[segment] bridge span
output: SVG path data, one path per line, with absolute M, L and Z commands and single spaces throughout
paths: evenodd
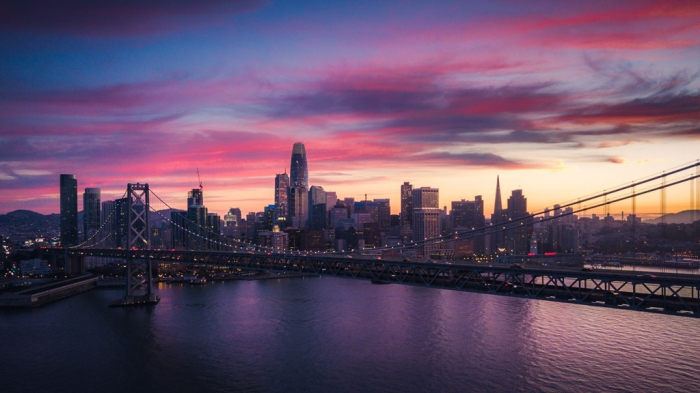
M 138 250 L 71 248 L 44 250 L 53 257 L 67 257 L 77 264 L 85 257 L 114 258 L 137 261 L 141 263 L 179 263 L 212 266 L 220 266 L 263 271 L 305 273 L 317 275 L 369 280 L 374 283 L 399 284 L 510 296 L 621 309 L 700 317 L 700 276 L 687 274 L 640 274 L 633 272 L 571 269 L 546 267 L 540 268 L 464 262 L 448 262 L 432 263 L 382 259 L 333 254 L 241 252 L 220 251 Z

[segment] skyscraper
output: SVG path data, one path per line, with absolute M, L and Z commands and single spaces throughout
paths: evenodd
M 68 247 L 78 244 L 78 234 L 77 181 L 75 175 L 69 174 L 60 174 L 60 210 L 61 234 L 60 238 L 62 247 Z
M 187 207 L 189 207 L 193 205 L 199 205 L 203 206 L 204 205 L 203 200 L 203 193 L 202 189 L 192 189 L 188 194 L 187 203 Z
M 308 190 L 308 168 L 305 147 L 303 143 L 297 141 L 293 146 L 290 169 L 290 187 L 302 187 Z
M 506 236 L 507 252 L 512 255 L 517 255 L 526 254 L 529 250 L 530 240 L 533 230 L 531 225 L 524 225 L 532 222 L 532 217 L 526 218 L 529 214 L 527 211 L 527 198 L 525 198 L 521 190 L 513 190 L 511 196 L 508 200 L 508 218 L 512 220 L 519 219 L 523 219 L 519 222 L 514 224 L 514 228 L 507 231 Z
M 288 175 L 285 170 L 285 173 L 281 174 L 277 174 L 275 177 L 275 191 L 274 200 L 276 208 L 275 211 L 275 221 L 280 220 L 280 219 L 285 220 L 287 216 L 287 211 L 288 195 L 290 184 L 290 180 Z
M 101 192 L 100 188 L 86 188 L 83 197 L 83 203 L 84 207 L 83 211 L 84 215 L 83 236 L 84 241 L 87 241 L 95 232 L 99 230 L 101 223 L 100 211 L 101 205 Z
M 494 214 L 499 213 L 501 213 L 502 209 L 501 193 L 500 188 L 500 178 L 501 177 L 497 176 L 497 182 L 495 199 L 494 210 Z
M 507 210 L 505 212 L 502 208 L 500 185 L 500 178 L 498 175 L 497 178 L 496 195 L 495 198 L 494 211 L 491 217 L 491 224 L 495 226 L 508 222 Z M 501 231 L 490 234 L 489 244 L 491 253 L 500 253 L 505 250 L 505 233 Z
M 320 230 L 325 229 L 327 213 L 327 194 L 322 187 L 316 186 L 311 186 L 308 193 L 308 197 L 309 211 L 308 209 L 309 221 L 308 225 L 311 229 Z
M 288 221 L 292 226 L 300 229 L 306 227 L 309 215 L 308 198 L 308 171 L 305 147 L 303 143 L 298 142 L 294 144 L 291 158 L 290 175 L 290 186 L 287 205 L 288 213 Z
M 288 220 L 290 225 L 295 228 L 302 229 L 307 225 L 308 217 L 308 191 L 303 187 L 290 187 L 289 200 L 288 204 L 289 214 Z
M 400 224 L 401 228 L 406 228 L 404 227 L 412 228 L 413 211 L 412 197 L 412 185 L 408 182 L 404 182 L 401 188 L 401 207 Z
M 429 258 L 431 254 L 439 250 L 439 243 L 435 242 L 427 242 L 425 240 L 434 239 L 440 236 L 440 219 L 439 196 L 439 190 L 428 187 L 424 187 L 412 190 L 413 228 L 414 241 L 419 244 L 417 251 L 421 252 L 424 258 Z
M 378 204 L 378 219 L 380 230 L 383 232 L 388 232 L 391 226 L 391 218 L 390 199 L 374 199 L 374 202 Z

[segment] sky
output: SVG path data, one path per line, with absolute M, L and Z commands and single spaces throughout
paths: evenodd
M 440 205 L 482 194 L 487 215 L 492 212 L 497 175 L 505 202 L 513 189 L 523 189 L 530 211 L 537 211 L 698 160 L 700 148 L 700 3 L 691 1 L 367 1 L 147 0 L 0 1 L 0 214 L 23 208 L 46 214 L 59 212 L 59 174 L 77 175 L 80 211 L 84 187 L 100 187 L 103 201 L 123 197 L 127 183 L 145 183 L 172 208 L 185 208 L 187 192 L 199 186 L 199 170 L 207 208 L 223 216 L 231 206 L 255 212 L 274 201 L 274 175 L 288 171 L 293 143 L 305 143 L 311 184 L 355 199 L 391 198 L 392 213 L 400 212 L 400 185 L 407 180 L 415 186 L 440 188 Z M 694 193 L 685 184 L 666 192 L 667 212 L 689 209 Z M 636 213 L 654 215 L 661 211 L 659 193 L 636 199 Z M 610 212 L 631 211 L 631 202 L 623 202 Z

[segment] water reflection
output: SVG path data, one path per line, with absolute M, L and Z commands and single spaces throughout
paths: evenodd
M 152 308 L 113 309 L 106 306 L 123 295 L 121 291 L 97 290 L 34 310 L 0 313 L 0 328 L 3 334 L 3 352 L 12 355 L 0 358 L 0 376 L 10 391 L 270 391 L 274 392 L 307 391 L 541 391 L 545 392 L 602 390 L 611 391 L 700 391 L 700 383 L 694 374 L 695 356 L 700 347 L 694 338 L 700 331 L 696 319 L 491 295 L 396 285 L 374 285 L 368 282 L 325 277 L 321 278 L 214 283 L 202 286 L 172 284 L 159 286 L 161 304 Z M 42 378 L 34 378 L 35 370 L 42 370 Z

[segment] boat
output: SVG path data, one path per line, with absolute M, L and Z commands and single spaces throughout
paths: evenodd
M 208 282 L 207 281 L 205 277 L 196 277 L 190 281 L 190 284 L 195 285 L 204 285 Z

